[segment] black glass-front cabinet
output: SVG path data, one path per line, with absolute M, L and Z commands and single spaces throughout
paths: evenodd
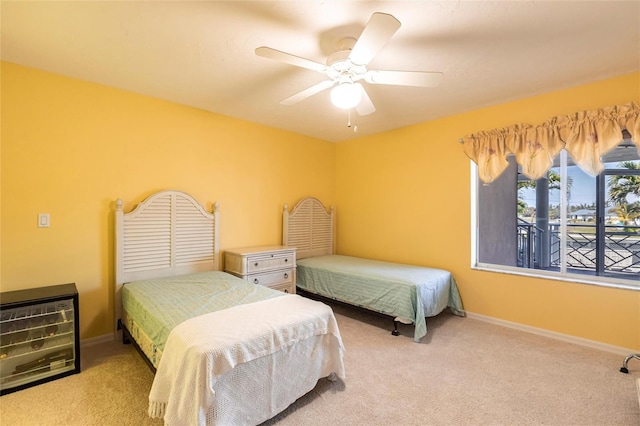
M 78 295 L 75 284 L 64 284 L 59 285 L 0 293 L 0 394 L 2 395 L 80 372 L 79 322 Z

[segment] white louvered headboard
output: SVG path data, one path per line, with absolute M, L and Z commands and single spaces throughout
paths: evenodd
M 128 213 L 124 213 L 122 199 L 116 200 L 115 223 L 115 318 L 117 324 L 122 315 L 121 292 L 123 284 L 131 281 L 178 275 L 219 269 L 219 206 L 216 202 L 211 214 L 192 197 L 182 191 L 166 190 L 150 196 Z
M 284 206 L 283 217 L 283 245 L 297 248 L 296 257 L 300 259 L 307 257 L 334 254 L 334 209 L 332 205 L 328 212 L 321 201 L 313 197 L 307 197 L 299 201 L 289 214 L 287 205 Z

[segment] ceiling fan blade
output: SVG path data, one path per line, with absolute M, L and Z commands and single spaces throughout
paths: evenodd
M 298 93 L 292 96 L 281 101 L 280 103 L 284 105 L 292 105 L 299 102 L 320 92 L 329 88 L 335 84 L 335 80 L 325 80 Z
M 262 46 L 255 49 L 256 55 L 284 62 L 296 66 L 312 70 L 321 72 L 326 69 L 326 65 L 307 59 L 303 58 L 265 46 Z
M 372 84 L 379 84 L 424 87 L 434 87 L 440 84 L 443 78 L 443 73 L 439 72 L 402 71 L 369 70 L 365 75 L 365 81 Z
M 397 30 L 400 28 L 401 24 L 396 18 L 391 15 L 377 12 L 373 14 L 364 29 L 362 33 L 356 42 L 349 56 L 349 60 L 356 65 L 367 65 L 382 48 Z
M 360 116 L 363 116 L 371 114 L 377 110 L 374 105 L 363 86 L 358 83 L 355 83 L 361 86 L 362 93 L 362 97 L 360 102 L 355 108 L 357 112 Z

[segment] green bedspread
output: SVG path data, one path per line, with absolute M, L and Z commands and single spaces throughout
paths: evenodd
M 234 306 L 286 295 L 286 294 L 263 286 L 255 285 L 232 275 L 219 271 L 211 271 L 178 276 L 132 282 L 123 286 L 122 295 L 123 306 L 126 311 L 147 334 L 157 347 L 162 350 L 170 332 L 174 327 L 188 319 Z
M 395 317 L 412 321 L 415 325 L 414 339 L 417 343 L 427 332 L 426 317 L 434 316 L 449 307 L 454 314 L 464 316 L 464 310 L 456 283 L 451 273 L 445 270 L 386 262 L 339 255 L 325 255 L 297 260 L 297 286 L 303 290 Z

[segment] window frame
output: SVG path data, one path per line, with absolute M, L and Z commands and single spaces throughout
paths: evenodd
M 640 291 L 640 281 L 635 281 L 618 278 L 593 276 L 566 272 L 566 244 L 561 244 L 561 272 L 484 263 L 478 262 L 478 231 L 479 216 L 478 189 L 480 183 L 477 164 L 470 160 L 471 214 L 471 269 L 475 270 L 536 278 L 555 280 L 566 282 L 600 286 L 604 287 Z M 561 211 L 566 211 L 567 199 L 566 183 L 561 186 L 560 207 Z M 560 154 L 562 176 L 567 176 L 567 152 L 563 149 Z M 566 242 L 567 221 L 566 215 L 561 216 L 561 234 Z

